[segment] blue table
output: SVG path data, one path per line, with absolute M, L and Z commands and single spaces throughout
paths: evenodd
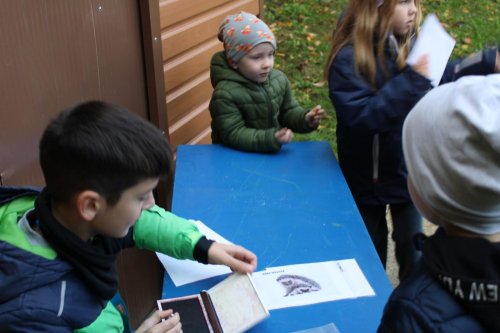
M 298 142 L 285 145 L 278 154 L 258 154 L 241 152 L 218 145 L 178 146 L 172 209 L 179 216 L 200 220 L 224 237 L 253 251 L 258 257 L 258 270 L 283 265 L 355 258 L 375 292 L 376 297 L 365 297 L 269 311 L 272 315 L 249 332 L 288 332 L 322 326 L 333 322 L 341 333 L 354 332 L 375 332 L 380 320 L 384 304 L 393 289 L 374 249 L 334 155 L 328 143 L 322 142 Z M 165 274 L 162 297 L 167 298 L 199 293 L 202 289 L 209 289 L 224 277 L 217 277 L 179 287 L 174 286 L 169 276 Z

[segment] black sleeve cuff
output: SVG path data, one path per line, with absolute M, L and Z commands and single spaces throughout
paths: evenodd
M 199 240 L 195 246 L 193 252 L 193 258 L 197 261 L 204 264 L 208 264 L 208 251 L 210 247 L 214 242 L 213 240 L 209 240 L 204 236 L 199 239 Z

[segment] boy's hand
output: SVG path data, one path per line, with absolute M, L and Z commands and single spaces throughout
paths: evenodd
M 237 271 L 243 273 L 251 273 L 256 269 L 257 265 L 257 258 L 255 254 L 246 249 L 242 247 L 229 244 L 225 244 L 214 242 L 210 247 L 208 251 L 208 262 L 211 264 L 222 264 L 230 267 L 233 271 Z
M 290 143 L 292 141 L 293 137 L 293 132 L 289 129 L 285 127 L 275 132 L 275 136 L 279 143 L 282 144 Z
M 305 115 L 305 119 L 307 123 L 310 128 L 316 128 L 318 127 L 321 120 L 324 116 L 325 115 L 325 111 L 319 104 L 312 109 Z
M 173 310 L 168 310 L 164 311 L 156 310 L 150 317 L 144 321 L 136 331 L 136 333 L 178 333 L 182 332 L 182 326 L 180 321 L 180 317 L 178 313 L 173 314 Z M 160 320 L 165 319 L 165 322 Z

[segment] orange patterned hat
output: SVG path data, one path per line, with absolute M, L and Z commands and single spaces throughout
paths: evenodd
M 270 43 L 276 50 L 276 41 L 273 33 L 265 23 L 254 15 L 246 12 L 240 12 L 239 14 L 227 16 L 222 22 L 219 29 L 219 38 L 223 43 L 227 59 L 230 64 L 236 63 L 252 49 L 256 46 L 262 43 Z

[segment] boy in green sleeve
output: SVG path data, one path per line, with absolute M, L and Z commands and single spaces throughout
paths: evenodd
M 0 313 L 1 331 L 60 332 L 123 332 L 128 326 L 110 301 L 118 292 L 118 276 L 116 260 L 122 249 L 134 246 L 164 253 L 180 259 L 193 259 L 203 263 L 224 264 L 239 272 L 253 272 L 258 261 L 255 255 L 242 247 L 216 243 L 205 238 L 193 224 L 156 206 L 152 192 L 160 180 L 170 173 L 172 155 L 169 144 L 159 129 L 136 115 L 120 107 L 102 102 L 87 102 L 64 111 L 45 129 L 40 144 L 40 161 L 46 184 L 42 192 L 27 188 L 0 188 Z M 168 310 L 156 312 L 140 326 L 137 332 L 181 332 L 181 317 Z

